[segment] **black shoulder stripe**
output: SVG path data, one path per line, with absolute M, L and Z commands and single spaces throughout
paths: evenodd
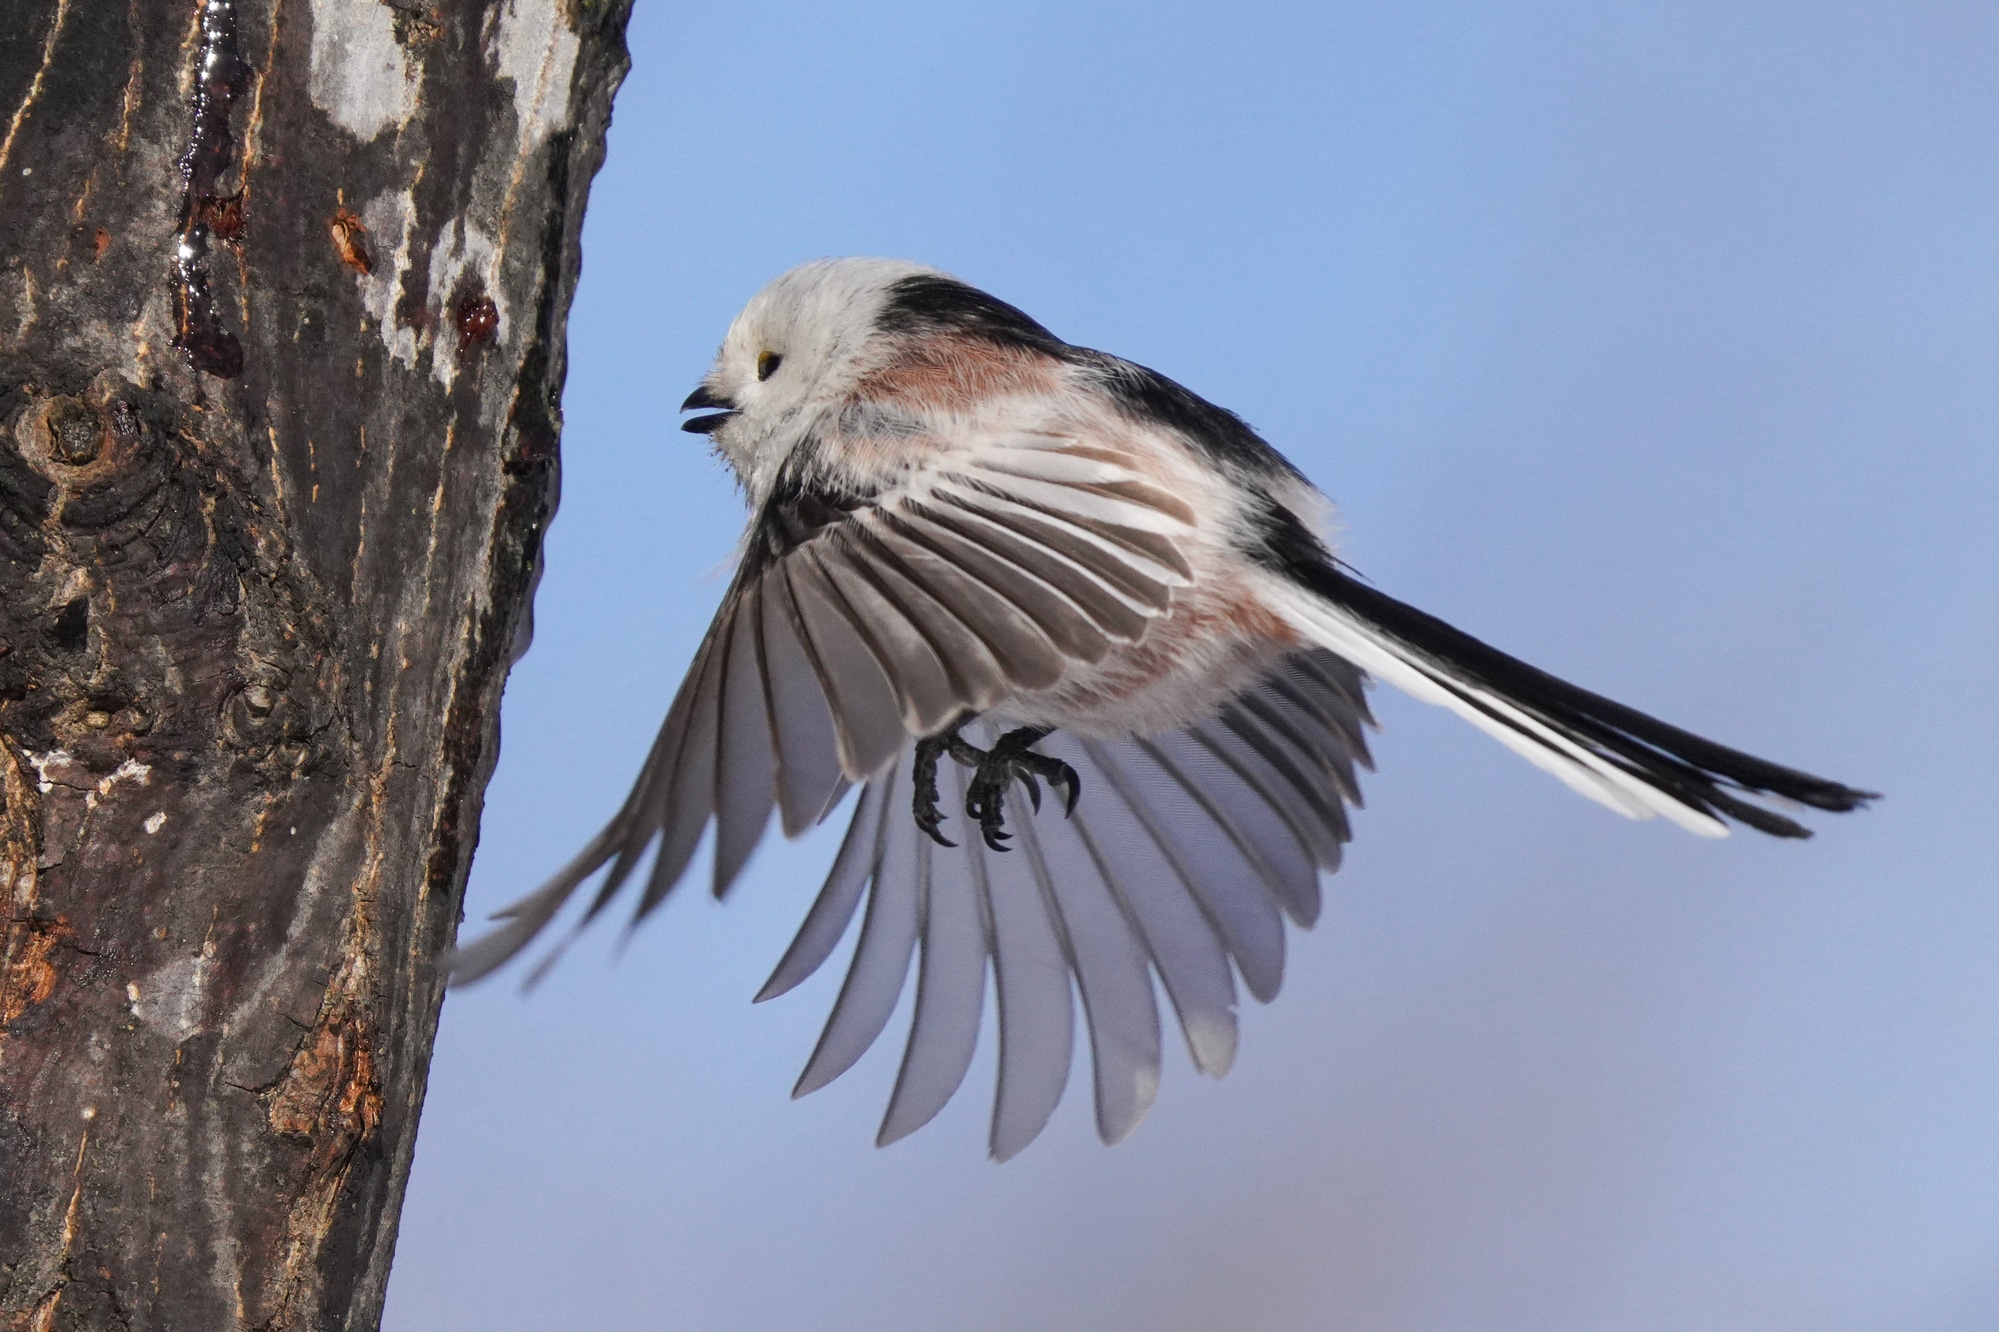
M 901 279 L 890 288 L 890 300 L 876 320 L 877 329 L 890 333 L 953 332 L 1007 346 L 1021 347 L 1051 355 L 1064 356 L 1068 346 L 1021 310 L 967 284 L 942 275 L 926 274 Z
M 1081 359 L 1095 370 L 1098 383 L 1126 414 L 1134 420 L 1165 425 L 1198 447 L 1215 461 L 1239 467 L 1258 475 L 1302 478 L 1294 466 L 1235 413 L 1209 401 L 1157 371 L 1108 354 L 1078 349 Z
M 1265 476 L 1301 477 L 1295 468 L 1236 414 L 1203 398 L 1163 374 L 1115 356 L 1065 343 L 1020 309 L 967 284 L 942 275 L 926 274 L 901 279 L 890 288 L 890 297 L 875 325 L 886 333 L 949 332 L 1039 352 L 1089 369 L 1106 394 L 1133 420 L 1162 425 L 1177 432 L 1216 461 Z
M 1337 566 L 1338 561 L 1316 532 L 1288 507 L 1266 495 L 1258 495 L 1262 510 L 1256 515 L 1258 536 L 1261 544 L 1245 552 L 1259 564 L 1310 585 L 1307 569 Z

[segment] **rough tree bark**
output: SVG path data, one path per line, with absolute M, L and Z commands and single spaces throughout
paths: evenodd
M 378 1321 L 442 993 L 434 961 L 452 938 L 497 735 L 499 692 L 524 634 L 541 534 L 554 505 L 564 338 L 587 186 L 601 158 L 631 0 L 8 0 L 0 6 L 0 895 L 0 1328 L 368 1328 Z

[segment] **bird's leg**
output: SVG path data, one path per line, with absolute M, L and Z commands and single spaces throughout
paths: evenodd
M 958 845 L 943 836 L 939 830 L 944 817 L 938 807 L 937 767 L 940 757 L 948 753 L 963 766 L 977 768 L 987 757 L 986 752 L 976 749 L 960 736 L 961 729 L 973 719 L 973 714 L 965 713 L 946 730 L 917 741 L 912 778 L 914 787 L 913 816 L 918 827 L 940 845 L 951 848 Z
M 1066 788 L 1065 816 L 1073 813 L 1080 791 L 1080 779 L 1072 766 L 1058 759 L 1032 751 L 1030 747 L 1053 732 L 1051 727 L 1021 727 L 1004 734 L 984 755 L 967 744 L 962 747 L 979 756 L 974 777 L 968 788 L 965 804 L 966 815 L 979 823 L 986 845 L 997 852 L 1011 849 L 1003 844 L 1012 835 L 1004 831 L 1004 799 L 1006 787 L 1016 776 L 1024 783 L 1035 811 L 1040 809 L 1040 792 L 1037 777 Z M 953 747 L 953 757 L 964 763 L 967 759 Z

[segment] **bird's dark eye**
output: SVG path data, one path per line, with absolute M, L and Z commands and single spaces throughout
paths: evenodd
M 768 380 L 779 368 L 783 359 L 780 354 L 768 351 L 764 351 L 759 354 L 757 361 L 757 378 L 760 382 Z

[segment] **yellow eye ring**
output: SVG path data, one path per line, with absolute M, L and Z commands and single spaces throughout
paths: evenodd
M 768 380 L 777 370 L 781 364 L 783 358 L 780 354 L 765 350 L 760 353 L 757 359 L 757 378 L 760 382 Z

